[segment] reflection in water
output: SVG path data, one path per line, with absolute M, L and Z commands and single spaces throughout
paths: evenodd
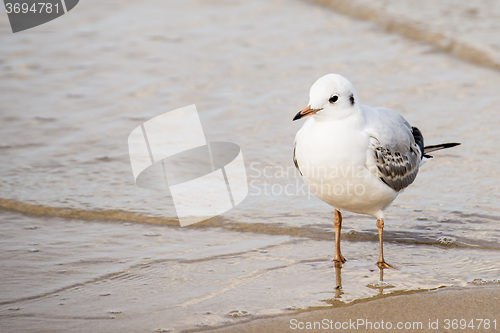
M 379 280 L 381 283 L 379 285 L 379 295 L 382 295 L 383 293 L 384 287 L 387 286 L 383 283 L 384 281 L 384 268 L 379 268 L 380 272 L 380 276 Z
M 377 290 L 379 291 L 378 295 L 382 295 L 384 293 L 384 289 L 389 289 L 395 286 L 384 281 L 384 268 L 379 268 L 379 282 L 372 282 L 366 285 L 368 288 Z M 342 267 L 339 265 L 334 265 L 335 269 L 335 277 L 336 281 L 335 292 L 335 299 L 342 299 L 342 295 L 344 294 L 342 286 Z
M 335 265 L 336 284 L 335 291 L 335 297 L 336 299 L 340 299 L 343 294 L 342 288 L 342 284 L 341 271 L 342 269 L 340 265 Z

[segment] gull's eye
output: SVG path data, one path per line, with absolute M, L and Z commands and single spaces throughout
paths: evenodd
M 329 101 L 330 103 L 334 103 L 338 101 L 339 97 L 338 95 L 334 95 L 330 97 Z

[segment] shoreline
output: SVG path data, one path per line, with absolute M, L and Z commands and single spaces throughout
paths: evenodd
M 416 271 L 410 261 L 402 261 L 400 269 L 387 271 L 381 284 L 379 270 L 364 257 L 373 250 L 370 242 L 345 242 L 345 247 L 353 256 L 341 272 L 334 269 L 327 257 L 318 257 L 319 253 L 326 255 L 332 243 L 285 235 L 271 235 L 207 229 L 182 229 L 150 224 L 38 217 L 2 210 L 0 228 L 3 271 L 0 275 L 4 286 L 0 301 L 0 327 L 7 332 L 15 331 L 21 326 L 25 332 L 55 331 L 103 331 L 107 332 L 168 330 L 173 332 L 198 331 L 233 332 L 296 331 L 288 327 L 292 318 L 306 322 L 339 317 L 357 319 L 352 313 L 366 315 L 367 320 L 376 317 L 374 313 L 381 303 L 400 310 L 377 317 L 389 321 L 399 317 L 405 307 L 415 309 L 406 319 L 423 320 L 417 313 L 447 314 L 432 308 L 442 295 L 456 305 L 464 295 L 477 296 L 473 302 L 463 302 L 457 314 L 488 314 L 480 308 L 467 309 L 467 304 L 495 304 L 500 296 L 500 284 L 494 275 L 484 280 L 475 274 L 465 281 L 452 273 L 438 283 L 433 275 L 426 280 L 424 275 L 446 268 L 444 261 L 439 265 L 420 265 Z M 419 247 L 422 256 L 444 258 L 432 249 Z M 399 246 L 389 243 L 388 247 L 401 254 Z M 337 290 L 336 285 L 343 285 L 343 290 Z
M 500 327 L 500 320 L 497 309 L 500 299 L 500 285 L 491 285 L 460 287 L 446 287 L 433 290 L 409 292 L 401 295 L 386 295 L 377 299 L 366 299 L 342 306 L 326 309 L 315 309 L 294 314 L 263 318 L 257 318 L 244 323 L 213 329 L 187 331 L 191 332 L 202 331 L 217 333 L 242 332 L 246 333 L 261 332 L 290 332 L 297 331 L 320 332 L 332 331 L 353 332 L 367 332 L 396 329 L 398 324 L 413 326 L 405 328 L 410 331 L 429 332 L 451 330 L 457 325 L 457 329 L 464 327 L 471 330 L 475 332 L 496 332 Z
M 487 318 L 498 307 L 500 272 L 499 192 L 494 182 L 500 155 L 496 154 L 500 72 L 477 63 L 483 61 L 473 48 L 500 59 L 500 43 L 494 32 L 500 29 L 500 6 L 491 0 L 457 4 L 451 0 L 410 2 L 355 0 L 349 2 L 329 1 L 351 9 L 353 16 L 317 4 L 328 0 L 221 2 L 186 1 L 170 6 L 158 0 L 140 2 L 115 1 L 94 5 L 82 2 L 70 13 L 30 31 L 12 35 L 5 12 L 0 13 L 2 90 L 2 151 L 0 202 L 0 281 L 0 332 L 83 332 L 288 331 L 307 330 L 301 323 L 329 320 L 342 323 L 346 320 L 422 321 L 424 327 L 434 320 Z M 329 72 L 341 73 L 354 82 L 364 103 L 395 109 L 425 134 L 427 144 L 462 142 L 460 149 L 441 154 L 423 168 L 411 190 L 404 192 L 387 212 L 384 246 L 387 260 L 398 269 L 385 271 L 383 279 L 376 264 L 379 246 L 375 219 L 345 211 L 341 244 L 348 261 L 340 271 L 333 266 L 334 240 L 332 208 L 309 193 L 293 163 L 293 139 L 301 124 L 291 121 L 294 114 L 305 106 L 312 80 Z M 247 165 L 248 198 L 224 215 L 181 229 L 170 191 L 152 191 L 135 185 L 126 139 L 134 128 L 163 113 L 196 103 L 207 142 L 232 142 L 241 147 Z M 473 52 L 473 59 L 464 60 L 459 51 Z M 355 14 L 376 16 L 357 20 Z

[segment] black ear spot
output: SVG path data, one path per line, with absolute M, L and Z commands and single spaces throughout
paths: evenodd
M 355 100 L 353 95 L 352 93 L 349 97 L 349 100 L 352 106 L 353 105 L 355 104 Z
M 334 103 L 338 101 L 339 97 L 338 95 L 334 95 L 330 97 L 329 101 L 330 103 Z

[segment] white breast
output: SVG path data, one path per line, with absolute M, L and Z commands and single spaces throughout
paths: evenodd
M 369 144 L 369 135 L 363 130 L 364 124 L 363 119 L 358 117 L 352 117 L 338 121 L 318 121 L 311 116 L 297 134 L 296 139 L 295 157 L 306 184 L 311 192 L 327 203 L 336 208 L 383 218 L 382 210 L 396 198 L 397 193 L 386 185 L 366 168 L 367 151 Z

